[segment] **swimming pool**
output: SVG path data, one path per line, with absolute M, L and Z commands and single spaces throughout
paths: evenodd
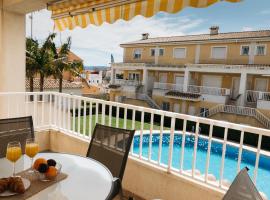
M 270 157 L 260 154 L 259 165 L 257 176 L 257 186 L 258 190 L 264 192 L 270 198 Z M 237 172 L 238 148 L 234 146 L 226 144 L 226 149 L 224 165 L 223 179 L 228 179 L 231 183 L 235 177 Z M 216 178 L 218 180 L 220 176 L 220 171 L 222 156 L 222 151 L 223 143 L 216 141 L 212 141 L 211 150 L 208 173 L 213 174 Z M 200 170 L 201 174 L 204 174 L 206 165 L 206 161 L 208 145 L 208 140 L 204 138 L 199 137 L 198 142 L 196 160 L 196 169 Z M 186 135 L 185 140 L 184 156 L 183 169 L 188 170 L 192 169 L 193 158 L 195 137 L 192 135 Z M 249 172 L 250 177 L 253 178 L 256 158 L 256 153 L 245 149 L 243 149 L 242 153 L 241 168 L 247 167 L 250 169 Z M 175 134 L 174 139 L 172 165 L 173 168 L 180 169 L 180 163 L 182 144 L 182 134 Z M 163 134 L 162 140 L 161 163 L 167 165 L 168 161 L 170 134 Z M 159 134 L 153 134 L 152 141 L 152 150 L 151 159 L 157 162 L 158 158 L 159 142 L 160 138 Z M 149 143 L 150 138 L 149 134 L 144 134 L 143 139 L 142 156 L 148 159 Z M 140 135 L 136 135 L 134 138 L 133 153 L 135 154 L 139 154 Z

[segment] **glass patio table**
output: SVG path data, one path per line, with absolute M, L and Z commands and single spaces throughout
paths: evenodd
M 54 159 L 58 162 L 62 164 L 62 172 L 68 174 L 67 178 L 43 190 L 29 199 L 30 200 L 74 200 L 88 199 L 101 200 L 105 200 L 111 192 L 113 179 L 112 175 L 108 169 L 103 165 L 97 161 L 92 159 L 74 155 L 58 153 L 39 153 L 35 158 L 41 157 L 47 159 Z M 12 172 L 12 166 L 10 162 L 5 158 L 0 158 L 0 177 L 4 177 L 11 176 Z M 26 169 L 30 168 L 30 160 L 27 156 L 23 156 L 16 164 L 16 173 Z

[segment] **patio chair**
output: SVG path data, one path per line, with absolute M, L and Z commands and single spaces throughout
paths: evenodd
M 263 199 L 256 188 L 254 184 L 247 173 L 249 169 L 247 167 L 243 169 L 238 173 L 238 174 L 229 188 L 227 192 L 223 198 L 223 200 L 263 200 Z
M 130 148 L 135 131 L 133 130 L 128 130 L 116 128 L 111 127 L 98 124 L 96 124 L 87 154 L 87 156 L 98 161 L 106 166 L 111 172 L 114 177 L 113 189 L 110 195 L 106 200 L 111 200 L 119 194 L 121 199 L 123 198 L 122 187 L 121 185 L 125 169 Z
M 26 117 L 14 118 L 0 119 L 0 158 L 4 157 L 6 156 L 6 152 L 7 144 L 10 142 L 15 141 L 19 141 L 21 144 L 23 152 L 24 152 L 25 147 L 26 139 L 30 138 L 34 138 L 34 130 L 33 125 L 32 116 L 28 116 Z

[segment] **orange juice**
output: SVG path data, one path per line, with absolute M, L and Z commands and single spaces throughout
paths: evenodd
M 9 147 L 7 148 L 6 157 L 7 159 L 12 162 L 16 162 L 21 156 L 22 155 L 22 151 L 20 147 Z
M 27 146 L 26 147 L 25 151 L 26 155 L 27 155 L 31 158 L 32 158 L 38 153 L 39 149 L 39 147 L 37 143 L 29 143 L 25 145 Z

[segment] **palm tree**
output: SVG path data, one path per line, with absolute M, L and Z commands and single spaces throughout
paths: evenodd
M 48 36 L 43 44 L 40 49 L 39 54 L 37 54 L 38 67 L 38 71 L 40 75 L 40 91 L 41 93 L 44 89 L 44 81 L 45 77 L 49 76 L 53 74 L 52 66 L 53 62 L 53 51 L 54 43 L 53 41 L 56 35 L 56 33 L 53 33 Z
M 38 41 L 34 40 L 31 38 L 27 38 L 26 41 L 26 75 L 30 82 L 30 92 L 33 92 L 34 90 L 34 77 L 37 72 L 37 69 L 35 59 L 33 59 L 38 50 Z
M 38 42 L 38 41 L 28 38 L 26 41 L 26 74 L 30 79 L 30 91 L 33 91 L 33 79 L 35 74 L 39 72 L 40 78 L 40 91 L 41 93 L 44 89 L 44 81 L 45 77 L 50 76 L 52 73 L 52 68 L 51 68 L 53 60 L 53 53 L 52 48 L 54 45 L 53 40 L 57 34 L 53 33 L 46 38 L 46 39 L 44 43 L 40 46 Z
M 69 37 L 65 43 L 61 45 L 61 46 L 58 50 L 55 45 L 53 43 L 52 50 L 54 54 L 53 69 L 53 73 L 54 77 L 59 79 L 59 90 L 60 94 L 62 92 L 63 84 L 63 73 L 64 71 L 68 71 L 75 75 L 80 75 L 80 73 L 82 70 L 83 66 L 82 62 L 76 61 L 70 61 L 68 60 L 68 56 L 70 51 L 71 45 L 71 38 Z

